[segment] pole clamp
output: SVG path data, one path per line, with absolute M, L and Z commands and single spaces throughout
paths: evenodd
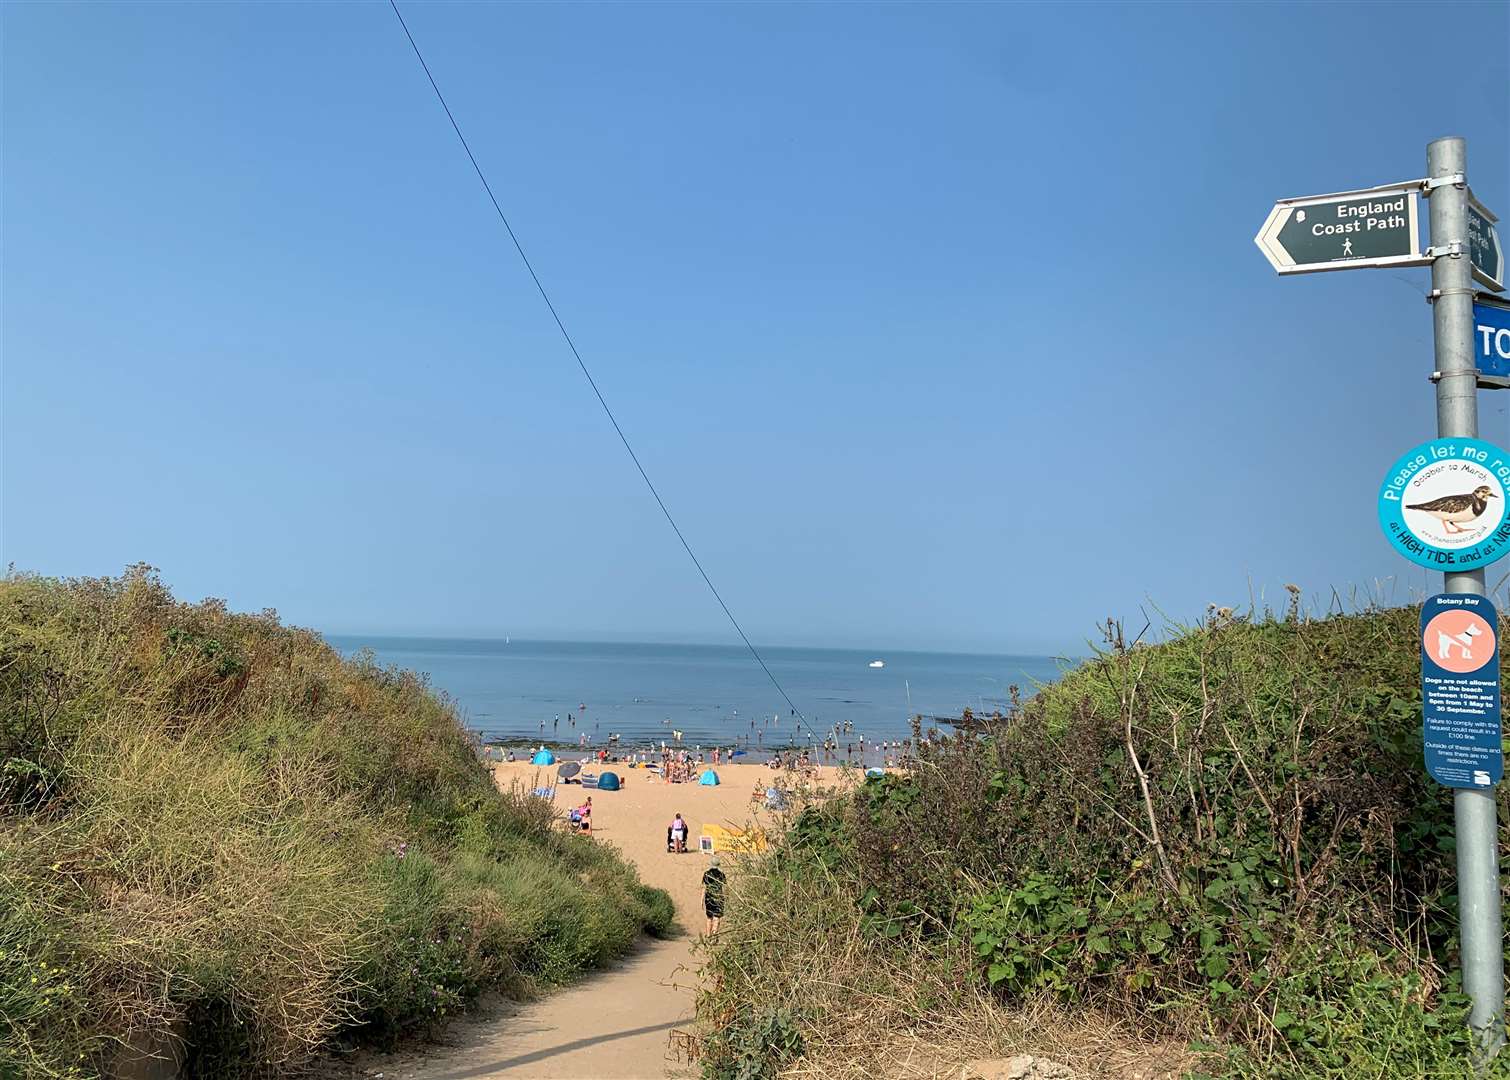
M 1510 378 L 1499 376 L 1489 375 L 1477 369 L 1465 369 L 1453 372 L 1433 371 L 1427 380 L 1434 384 L 1439 383 L 1442 379 L 1458 376 L 1474 376 L 1478 389 L 1510 389 Z
M 1464 254 L 1464 245 L 1460 242 L 1454 242 L 1447 244 L 1428 247 L 1424 253 L 1427 258 L 1433 259 L 1448 256 L 1456 258 Z
M 1467 185 L 1465 173 L 1459 172 L 1440 177 L 1428 178 L 1422 181 L 1422 187 L 1425 194 L 1428 198 L 1431 192 L 1437 188 L 1447 186 L 1455 186 L 1459 187 Z

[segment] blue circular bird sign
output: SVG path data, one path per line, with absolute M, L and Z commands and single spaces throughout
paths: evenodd
M 1482 567 L 1510 553 L 1510 512 L 1506 512 L 1507 486 L 1510 482 L 1510 454 L 1491 443 L 1469 438 L 1443 438 L 1422 444 L 1407 452 L 1392 466 L 1380 490 L 1379 515 L 1385 535 L 1400 554 L 1420 565 L 1448 573 Z

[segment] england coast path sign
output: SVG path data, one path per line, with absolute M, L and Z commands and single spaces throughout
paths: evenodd
M 1491 290 L 1498 292 L 1505 290 L 1505 255 L 1496 226 L 1497 217 L 1491 212 L 1470 193 L 1468 200 L 1468 241 L 1471 257 L 1473 276 L 1480 284 Z
M 1370 267 L 1430 265 L 1430 258 L 1421 251 L 1418 215 L 1419 182 L 1277 201 L 1254 241 L 1279 274 L 1296 274 Z

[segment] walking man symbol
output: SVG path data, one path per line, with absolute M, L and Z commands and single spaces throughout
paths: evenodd
M 1350 256 L 1352 253 L 1352 243 L 1350 238 L 1345 240 L 1343 251 L 1343 256 Z

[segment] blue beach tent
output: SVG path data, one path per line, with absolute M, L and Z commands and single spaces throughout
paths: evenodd
M 542 748 L 535 753 L 532 759 L 532 764 L 546 766 L 555 764 L 555 758 L 552 752 L 546 748 Z
M 605 771 L 599 777 L 597 786 L 599 790 L 619 790 L 621 785 L 620 777 L 614 772 L 610 771 Z
M 708 769 L 702 773 L 698 784 L 705 786 L 718 786 L 721 782 L 719 777 L 714 770 Z

